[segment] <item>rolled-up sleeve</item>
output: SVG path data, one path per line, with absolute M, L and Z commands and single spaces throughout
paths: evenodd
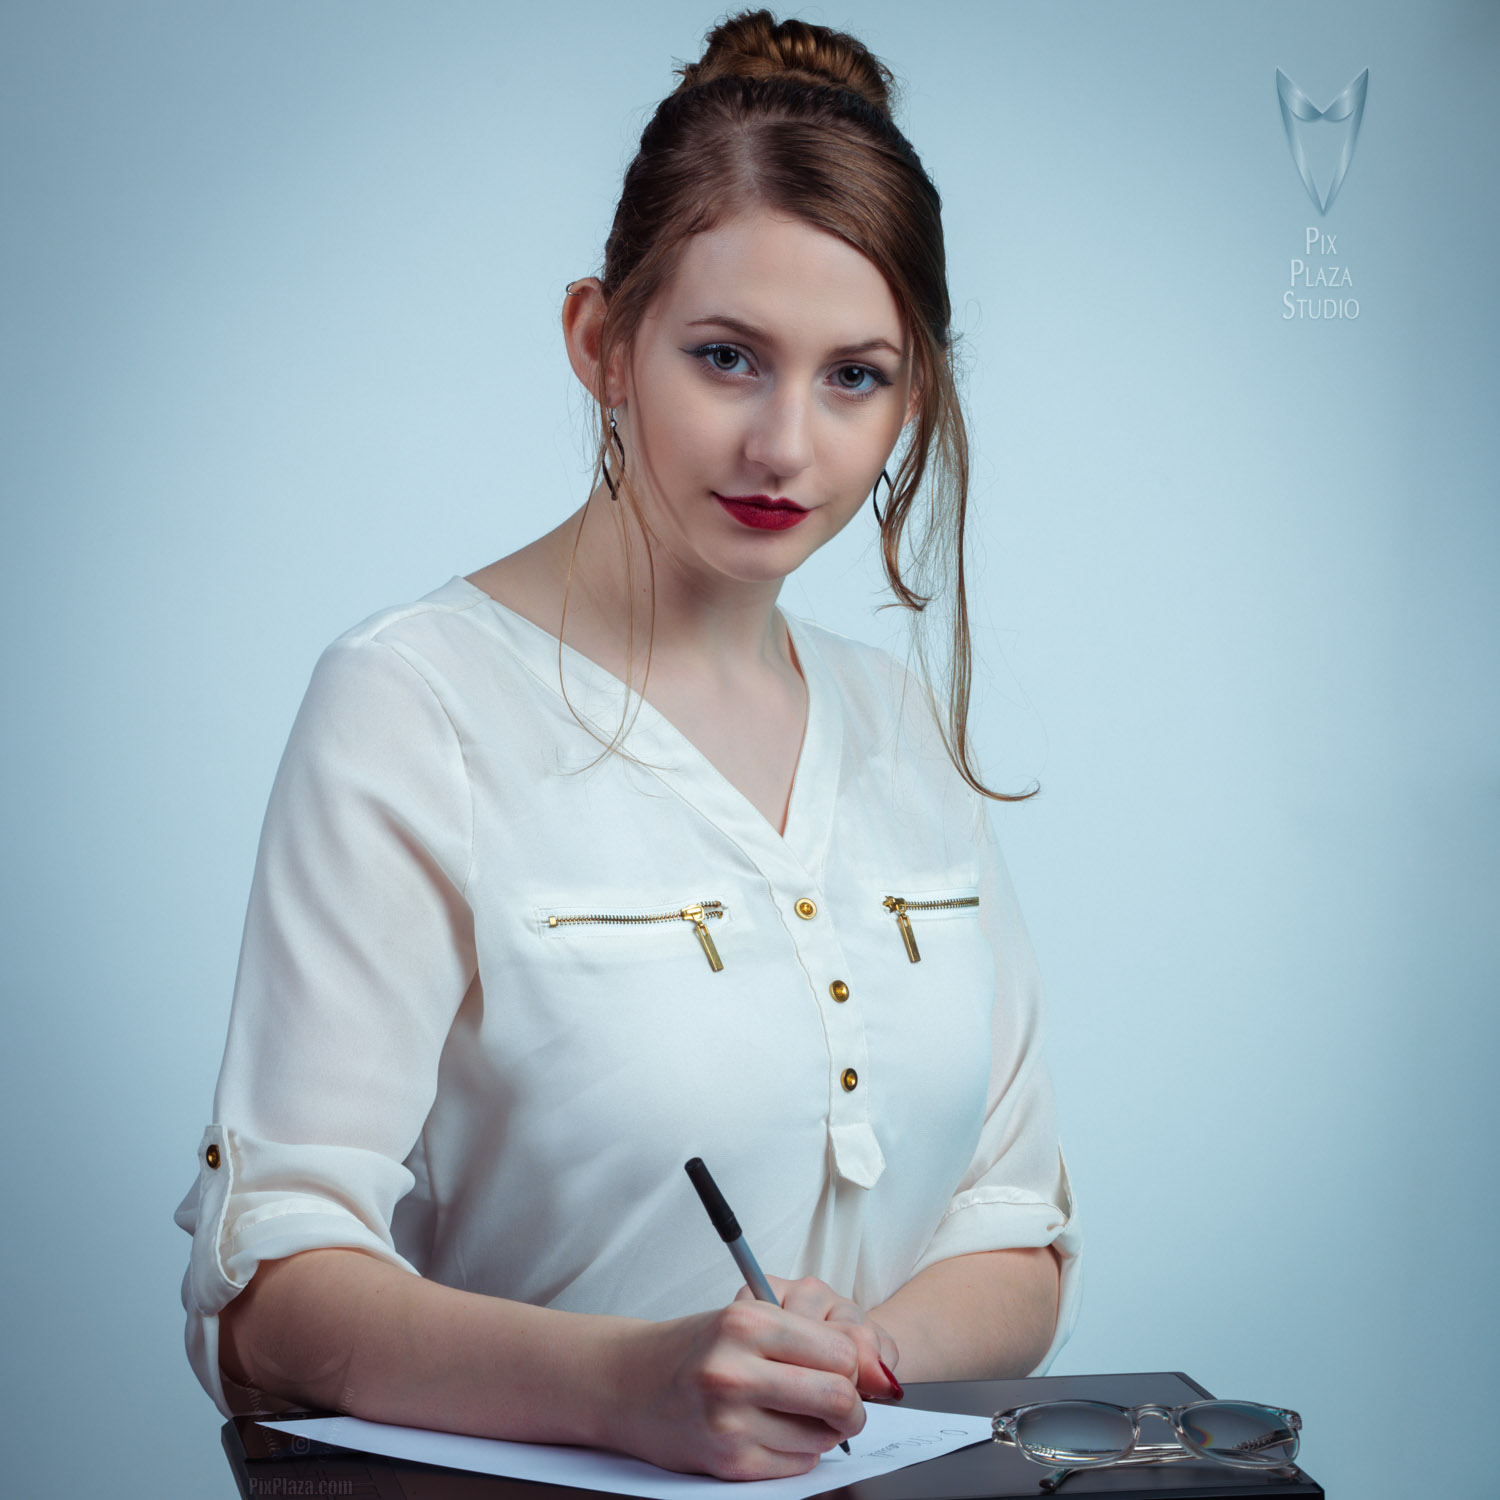
M 1051 1246 L 1057 1256 L 1061 1279 L 1058 1317 L 1052 1342 L 1032 1374 L 1044 1373 L 1073 1330 L 1081 1291 L 1081 1231 L 1060 1146 L 1051 1083 L 1042 1050 L 1044 1014 L 1040 976 L 1015 893 L 987 816 L 982 815 L 979 834 L 982 852 L 979 916 L 995 960 L 996 996 L 993 1014 L 991 1067 L 984 1122 L 973 1158 L 913 1274 L 936 1262 L 966 1254 L 1012 1248 Z
M 218 1314 L 251 1280 L 260 1262 L 322 1247 L 356 1247 L 415 1272 L 393 1244 L 390 1226 L 395 1205 L 414 1183 L 406 1162 L 435 1098 L 441 1049 L 475 973 L 472 917 L 464 897 L 472 851 L 472 807 L 461 744 L 423 665 L 401 648 L 355 634 L 328 648 L 314 671 L 273 786 L 258 853 L 214 1115 L 198 1149 L 198 1176 L 175 1215 L 194 1240 L 183 1288 L 189 1357 L 202 1384 L 226 1416 L 241 1408 L 242 1397 L 227 1390 L 218 1365 Z

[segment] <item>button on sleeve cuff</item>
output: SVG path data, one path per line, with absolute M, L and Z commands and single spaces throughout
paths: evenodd
M 232 1399 L 218 1365 L 219 1313 L 250 1281 L 260 1263 L 319 1248 L 362 1249 L 416 1275 L 415 1268 L 395 1250 L 387 1229 L 391 1202 L 411 1185 L 410 1172 L 376 1153 L 332 1147 L 296 1147 L 258 1141 L 216 1124 L 208 1127 L 199 1148 L 200 1176 L 175 1213 L 175 1223 L 194 1237 L 182 1290 L 188 1358 L 202 1385 L 226 1417 L 244 1412 L 243 1402 Z M 343 1203 L 328 1195 L 309 1172 L 313 1156 L 339 1158 L 339 1167 L 328 1180 L 339 1181 Z
M 1058 1315 L 1052 1341 L 1031 1375 L 1044 1374 L 1070 1335 L 1076 1321 L 1082 1285 L 1082 1228 L 1074 1208 L 1065 1164 L 1059 1156 L 1059 1173 L 1054 1202 L 1024 1189 L 1010 1186 L 978 1186 L 955 1196 L 914 1270 L 913 1275 L 937 1262 L 963 1255 L 1002 1249 L 1051 1246 L 1058 1259 L 1060 1278 Z

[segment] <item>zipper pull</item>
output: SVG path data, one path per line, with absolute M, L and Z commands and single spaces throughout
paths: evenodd
M 693 922 L 698 939 L 713 972 L 721 972 L 724 966 L 707 926 L 705 915 L 705 907 L 701 902 L 681 908 L 680 914 L 683 919 Z
M 907 902 L 903 897 L 887 896 L 883 901 L 883 905 L 896 916 L 901 934 L 910 963 L 920 962 L 920 955 L 915 938 L 913 929 L 907 914 Z

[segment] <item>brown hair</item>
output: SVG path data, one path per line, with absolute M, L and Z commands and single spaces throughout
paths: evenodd
M 626 175 L 606 247 L 601 283 L 608 302 L 601 337 L 595 486 L 602 477 L 644 528 L 644 521 L 605 425 L 603 372 L 613 354 L 628 349 L 646 311 L 672 275 L 686 240 L 753 206 L 769 207 L 838 236 L 866 256 L 885 276 L 911 339 L 919 403 L 912 435 L 892 480 L 880 525 L 884 569 L 896 604 L 918 616 L 938 599 L 951 614 L 946 714 L 932 704 L 939 730 L 957 770 L 974 790 L 997 800 L 1023 800 L 985 787 L 973 763 L 968 727 L 972 659 L 964 572 L 968 477 L 967 438 L 954 377 L 940 195 L 891 115 L 893 75 L 857 38 L 822 26 L 754 10 L 729 18 L 709 32 L 701 61 L 681 67 L 679 86 L 655 109 Z M 929 504 L 913 526 L 914 503 L 925 478 Z M 923 668 L 927 666 L 922 630 L 913 629 L 914 649 Z

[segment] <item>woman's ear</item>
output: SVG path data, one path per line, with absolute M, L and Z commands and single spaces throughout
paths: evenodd
M 624 398 L 617 358 L 611 362 L 611 368 L 605 372 L 604 389 L 599 390 L 600 354 L 607 301 L 600 280 L 593 276 L 578 279 L 568 284 L 562 310 L 562 320 L 565 342 L 571 366 L 576 376 L 593 397 L 607 406 L 618 406 Z

